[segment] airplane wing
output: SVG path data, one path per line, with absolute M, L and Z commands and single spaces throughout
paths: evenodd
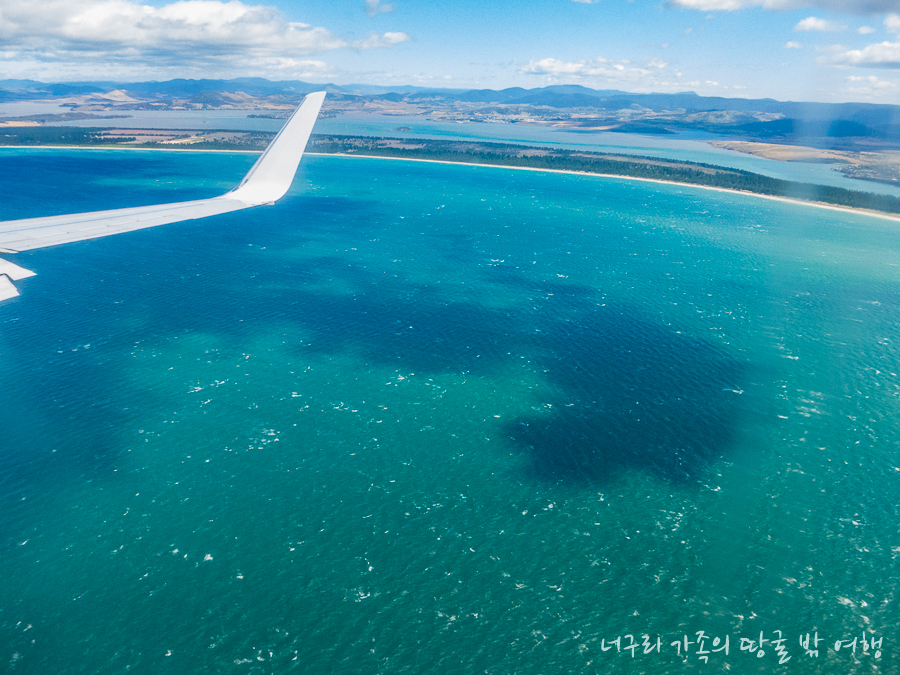
M 214 198 L 158 205 L 0 222 L 0 253 L 12 253 L 100 237 L 175 222 L 206 217 L 275 202 L 283 196 L 290 187 L 325 96 L 325 92 L 317 92 L 308 95 L 236 188 L 225 194 Z M 13 282 L 35 274 L 8 261 L 0 259 L 0 301 L 20 295 Z

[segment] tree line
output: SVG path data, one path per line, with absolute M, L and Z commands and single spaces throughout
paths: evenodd
M 778 179 L 743 170 L 693 162 L 668 160 L 650 157 L 627 156 L 598 153 L 481 142 L 378 138 L 343 136 L 313 136 L 308 149 L 315 152 L 361 154 L 376 156 L 509 166 L 603 174 L 674 182 L 744 191 L 766 195 L 895 213 L 900 213 L 900 198 L 836 187 Z M 415 148 L 395 147 L 397 143 L 420 146 Z

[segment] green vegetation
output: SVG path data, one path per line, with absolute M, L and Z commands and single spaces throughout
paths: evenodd
M 307 150 L 314 152 L 354 154 L 361 155 L 513 166 L 603 174 L 658 180 L 744 191 L 761 194 L 900 214 L 900 198 L 827 186 L 781 180 L 746 171 L 705 164 L 646 157 L 618 155 L 493 143 L 376 138 L 341 136 L 313 136 Z
M 251 151 L 263 151 L 269 144 L 275 134 L 268 136 L 254 136 L 246 139 L 226 140 L 202 140 L 197 142 L 176 144 L 155 142 L 146 142 L 132 146 L 147 149 L 186 150 Z
M 714 187 L 898 214 L 900 210 L 900 198 L 840 188 L 781 180 L 742 170 L 684 161 L 497 143 L 419 139 L 381 138 L 331 135 L 312 135 L 307 151 L 331 154 L 346 154 L 520 167 L 613 175 Z M 263 132 L 203 132 L 210 137 L 197 143 L 176 146 L 155 142 L 136 144 L 134 137 L 104 137 L 105 128 L 41 127 L 0 127 L 0 146 L 33 145 L 56 145 L 120 147 L 127 142 L 128 147 L 201 150 L 263 150 L 274 135 Z M 215 134 L 235 134 L 229 138 L 215 138 Z
M 0 146 L 35 145 L 70 145 L 83 146 L 110 145 L 110 140 L 100 136 L 106 129 L 89 129 L 74 127 L 33 126 L 11 126 L 9 127 L 0 127 Z M 134 137 L 116 137 L 116 143 L 134 141 Z

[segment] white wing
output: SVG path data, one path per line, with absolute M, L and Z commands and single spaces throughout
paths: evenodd
M 11 253 L 100 237 L 185 220 L 195 219 L 275 202 L 287 192 L 292 182 L 325 96 L 325 92 L 317 92 L 308 95 L 240 183 L 234 190 L 215 198 L 167 204 L 0 222 L 0 252 Z M 11 282 L 34 274 L 7 261 L 0 260 L 0 301 L 20 294 Z

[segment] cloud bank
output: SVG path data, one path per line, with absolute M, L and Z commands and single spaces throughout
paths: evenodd
M 869 45 L 861 49 L 845 51 L 834 55 L 829 59 L 830 63 L 838 65 L 890 69 L 900 69 L 900 42 L 893 42 L 886 41 Z M 900 33 L 900 15 L 890 14 L 885 19 L 883 23 L 887 31 L 895 34 Z M 861 30 L 861 34 L 867 34 Z
M 626 86 L 633 91 L 682 91 L 689 88 L 710 89 L 729 88 L 716 82 L 708 81 L 686 82 L 681 79 L 682 73 L 672 70 L 667 62 L 657 58 L 650 59 L 641 65 L 635 64 L 627 60 L 616 60 L 599 57 L 577 61 L 565 61 L 553 58 L 533 60 L 519 68 L 519 72 L 541 77 L 546 84 L 579 82 L 593 86 L 611 85 L 618 86 Z
M 0 0 L 0 39 L 7 54 L 14 54 L 18 63 L 56 63 L 62 71 L 77 64 L 82 69 L 95 60 L 102 72 L 121 71 L 151 63 L 158 69 L 172 68 L 222 72 L 269 66 L 283 72 L 295 67 L 302 71 L 323 71 L 324 63 L 301 58 L 309 55 L 339 49 L 379 49 L 410 40 L 405 33 L 372 34 L 362 40 L 348 41 L 325 28 L 288 20 L 282 13 L 271 7 L 244 4 L 238 0 L 180 0 L 157 7 L 126 0 L 45 0 L 29 3 L 18 0 Z
M 670 6 L 681 7 L 706 11 L 731 11 L 754 7 L 761 7 L 768 10 L 778 11 L 807 8 L 825 9 L 850 14 L 881 14 L 898 10 L 896 0 L 667 0 Z
M 533 60 L 521 68 L 520 72 L 535 75 L 541 75 L 549 78 L 584 79 L 605 80 L 619 82 L 637 82 L 657 79 L 659 71 L 667 67 L 667 63 L 659 59 L 652 59 L 645 68 L 635 66 L 626 60 L 613 60 L 602 58 L 581 60 L 576 62 L 567 62 L 552 58 L 546 58 L 539 60 Z
M 869 45 L 860 50 L 852 50 L 841 53 L 831 58 L 832 63 L 843 65 L 876 67 L 894 69 L 900 68 L 900 43 L 883 42 L 878 44 Z

